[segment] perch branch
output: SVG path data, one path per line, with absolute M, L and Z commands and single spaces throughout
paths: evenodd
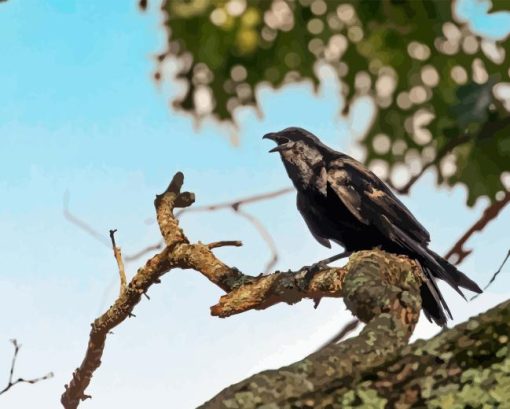
M 14 348 L 14 352 L 12 360 L 11 365 L 8 383 L 6 387 L 0 391 L 0 396 L 6 392 L 14 386 L 19 383 L 23 383 L 34 384 L 44 380 L 46 380 L 51 378 L 55 375 L 51 372 L 41 377 L 29 379 L 19 378 L 13 381 L 14 371 L 18 354 L 21 347 L 18 343 L 16 339 L 11 339 L 11 343 L 13 344 Z
M 406 273 L 416 281 L 421 279 L 418 264 L 404 256 L 396 256 L 379 250 L 365 251 L 353 254 L 346 268 L 328 268 L 316 273 L 312 279 L 306 280 L 306 271 L 294 272 L 277 272 L 268 276 L 250 276 L 244 274 L 234 267 L 229 267 L 216 257 L 209 246 L 201 243 L 191 244 L 179 226 L 178 220 L 174 215 L 174 209 L 190 206 L 194 201 L 194 194 L 182 191 L 183 174 L 178 172 L 164 193 L 156 196 L 155 205 L 158 223 L 165 242 L 165 248 L 146 262 L 138 271 L 110 308 L 93 322 L 86 353 L 80 367 L 76 369 L 60 400 L 66 409 L 76 409 L 80 402 L 90 397 L 85 392 L 96 369 L 100 366 L 107 336 L 111 330 L 128 318 L 134 316 L 132 311 L 153 284 L 159 283 L 162 276 L 173 268 L 190 269 L 196 270 L 227 293 L 211 310 L 213 315 L 225 317 L 252 309 L 263 309 L 280 302 L 292 304 L 304 298 L 336 297 L 344 296 L 346 303 L 359 319 L 366 322 L 373 318 L 372 307 L 379 312 L 386 311 L 390 314 L 391 328 L 399 327 L 398 334 L 407 340 L 419 315 L 419 308 L 410 296 L 405 301 L 392 299 L 382 306 L 378 304 L 379 298 L 363 294 L 366 288 L 372 288 L 374 292 L 387 290 L 396 296 L 404 293 L 412 280 L 402 280 Z M 381 285 L 381 278 L 387 285 Z M 359 295 L 361 303 L 356 301 Z M 377 304 L 371 307 L 370 302 Z
M 314 407 L 316 396 L 322 396 L 327 381 L 333 379 L 339 384 L 345 381 L 354 383 L 359 380 L 364 372 L 379 366 L 395 358 L 406 344 L 418 319 L 421 305 L 420 288 L 423 279 L 420 268 L 414 261 L 377 250 L 354 253 L 350 258 L 342 284 L 342 292 L 347 307 L 362 321 L 367 323 L 359 336 L 347 340 L 339 344 L 332 344 L 300 361 L 278 370 L 265 371 L 227 388 L 200 408 L 215 409 L 269 407 L 281 408 L 284 402 L 290 402 L 301 399 L 305 404 L 298 407 Z

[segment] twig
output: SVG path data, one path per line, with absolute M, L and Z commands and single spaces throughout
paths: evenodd
M 256 202 L 270 199 L 292 192 L 294 188 L 283 188 L 278 190 L 237 199 L 235 200 L 208 205 L 182 209 L 175 214 L 177 218 L 186 212 L 194 212 L 215 211 L 227 209 L 230 209 L 240 216 L 249 221 L 255 228 L 261 237 L 266 243 L 270 251 L 270 257 L 265 266 L 262 274 L 266 274 L 271 271 L 278 261 L 278 252 L 277 247 L 271 235 L 261 222 L 253 215 L 241 209 L 242 206 Z
M 214 204 L 182 209 L 176 213 L 175 217 L 178 217 L 185 212 L 194 212 L 213 211 L 230 208 L 239 208 L 240 206 L 277 197 L 291 192 L 295 189 L 291 188 L 283 188 L 278 190 L 270 192 L 259 194 L 254 195 L 225 202 L 222 202 Z
M 98 232 L 85 222 L 80 219 L 72 214 L 69 209 L 69 196 L 70 196 L 67 190 L 64 195 L 63 204 L 63 210 L 64 216 L 70 223 L 74 224 L 94 238 L 102 243 L 108 247 L 110 247 L 110 243 L 104 236 L 104 235 Z
M 210 250 L 211 249 L 228 246 L 233 246 L 238 247 L 242 246 L 242 242 L 240 241 L 216 241 L 218 242 L 213 242 L 208 244 L 207 246 Z
M 271 253 L 271 257 L 267 262 L 264 269 L 263 274 L 269 273 L 276 264 L 278 260 L 278 254 L 276 245 L 272 237 L 268 231 L 260 221 L 256 217 L 249 213 L 243 210 L 239 207 L 232 209 L 239 215 L 250 221 L 259 233 L 259 234 L 267 244 L 269 248 Z
M 464 250 L 464 246 L 471 236 L 478 231 L 482 231 L 490 221 L 494 220 L 505 206 L 510 202 L 510 192 L 506 192 L 505 196 L 502 200 L 494 202 L 486 208 L 479 220 L 478 220 L 467 230 L 446 255 L 445 258 L 456 264 L 460 264 L 466 257 L 472 253 L 472 249 Z M 456 258 L 452 260 L 455 255 Z
M 122 294 L 126 287 L 127 283 L 124 265 L 121 252 L 121 248 L 116 246 L 115 238 L 114 235 L 117 230 L 116 229 L 112 230 L 109 230 L 109 233 L 111 240 L 115 258 L 118 266 L 120 279 L 120 294 Z
M 510 249 L 509 249 L 506 255 L 506 256 L 498 269 L 493 275 L 489 281 L 483 289 L 484 291 L 494 282 L 496 278 L 502 270 L 502 269 L 510 256 Z M 477 298 L 480 294 L 476 294 L 469 300 L 471 301 Z
M 10 340 L 14 347 L 14 352 L 11 365 L 9 379 L 7 386 L 2 390 L 0 392 L 0 396 L 6 392 L 14 386 L 19 383 L 23 383 L 34 384 L 41 381 L 52 378 L 55 375 L 51 372 L 41 377 L 30 379 L 19 378 L 15 380 L 13 380 L 14 371 L 17 358 L 21 346 L 15 338 Z
M 344 339 L 347 335 L 353 331 L 359 326 L 360 322 L 359 320 L 355 318 L 350 321 L 346 324 L 344 326 L 340 331 L 328 340 L 315 351 L 317 352 L 321 350 L 330 345 L 335 344 L 339 342 Z
M 126 262 L 130 262 L 135 260 L 150 252 L 162 249 L 164 245 L 163 241 L 161 241 L 153 245 L 148 246 L 141 250 L 131 255 L 124 256 L 124 258 Z

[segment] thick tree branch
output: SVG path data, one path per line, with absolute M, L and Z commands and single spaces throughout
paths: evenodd
M 21 378 L 14 380 L 14 373 L 17 357 L 21 346 L 16 339 L 11 339 L 11 343 L 12 343 L 14 347 L 14 351 L 10 370 L 8 383 L 0 392 L 0 396 L 6 392 L 10 389 L 17 384 L 22 383 L 34 384 L 44 380 L 46 380 L 51 378 L 55 375 L 51 372 L 41 377 L 33 378 L 29 379 Z
M 352 382 L 358 380 L 366 370 L 376 367 L 396 357 L 407 343 L 418 318 L 421 305 L 420 288 L 423 278 L 420 268 L 414 261 L 375 250 L 355 253 L 350 258 L 342 284 L 342 291 L 346 305 L 358 318 L 367 324 L 358 337 L 349 339 L 340 344 L 334 344 L 312 354 L 303 360 L 278 370 L 265 371 L 226 389 L 210 401 L 204 404 L 202 408 L 225 408 L 252 409 L 258 407 L 291 408 L 298 407 L 315 408 L 315 394 L 336 383 L 340 385 L 346 381 Z M 302 403 L 294 405 L 298 399 Z
M 428 340 L 420 340 L 408 346 L 389 345 L 395 335 L 389 329 L 387 343 L 372 336 L 368 337 L 368 344 L 359 343 L 370 323 L 365 328 L 360 336 L 327 348 L 287 367 L 272 371 L 264 371 L 225 390 L 212 400 L 204 404 L 202 408 L 252 409 L 265 407 L 282 409 L 387 408 L 507 408 L 510 395 L 510 355 L 509 350 L 510 318 L 510 300 L 490 310 Z M 378 349 L 382 354 L 374 357 L 372 349 Z M 382 321 L 383 327 L 375 329 L 375 333 L 388 327 Z M 335 367 L 340 367 L 347 376 L 339 376 L 340 371 Z

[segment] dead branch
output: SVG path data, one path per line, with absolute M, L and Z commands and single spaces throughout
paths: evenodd
M 222 202 L 214 204 L 190 208 L 182 209 L 176 213 L 176 217 L 180 217 L 185 212 L 194 212 L 215 211 L 229 209 L 238 215 L 249 221 L 255 228 L 270 250 L 270 257 L 265 266 L 262 274 L 268 274 L 276 264 L 278 260 L 278 252 L 277 247 L 272 237 L 261 221 L 253 215 L 240 208 L 243 207 L 242 206 L 253 203 L 270 199 L 292 192 L 294 188 L 285 188 L 274 191 L 255 195 L 230 201 Z
M 51 378 L 55 375 L 51 372 L 50 372 L 44 376 L 30 379 L 19 378 L 13 381 L 14 371 L 18 354 L 21 347 L 18 343 L 16 339 L 12 339 L 10 340 L 14 347 L 14 352 L 12 360 L 11 365 L 8 383 L 6 387 L 0 391 L 0 396 L 6 392 L 10 389 L 17 384 L 22 383 L 34 384 L 44 380 L 46 380 Z
M 292 192 L 295 189 L 288 187 L 290 188 L 283 188 L 275 191 L 258 194 L 234 200 L 208 205 L 201 206 L 197 206 L 192 208 L 182 209 L 176 213 L 176 217 L 178 217 L 182 214 L 186 212 L 195 212 L 214 211 L 231 208 L 238 208 L 244 205 L 267 200 L 273 198 Z
M 153 251 L 162 249 L 164 244 L 163 241 L 161 241 L 153 245 L 148 246 L 134 254 L 125 256 L 124 258 L 126 262 L 130 262 L 142 257 L 144 255 L 148 253 Z
M 451 262 L 459 264 L 468 256 L 472 253 L 473 249 L 464 249 L 464 246 L 469 239 L 474 233 L 482 231 L 486 226 L 490 222 L 496 218 L 504 207 L 510 202 L 510 192 L 506 192 L 504 198 L 489 205 L 484 211 L 482 215 L 461 237 L 453 246 L 450 251 L 446 254 L 445 258 Z
M 114 234 L 118 230 L 114 230 L 110 230 L 109 233 L 111 239 L 114 256 L 116 260 L 118 266 L 120 281 L 120 295 L 125 290 L 127 283 L 125 271 L 120 247 L 116 246 Z
M 193 212 L 215 211 L 229 209 L 233 211 L 253 224 L 258 233 L 266 243 L 270 250 L 271 254 L 269 259 L 264 269 L 264 273 L 269 272 L 277 262 L 278 258 L 277 248 L 270 234 L 261 222 L 254 216 L 244 211 L 240 210 L 242 206 L 253 203 L 266 200 L 280 196 L 293 191 L 293 188 L 284 188 L 275 191 L 254 195 L 225 202 L 202 206 L 198 206 L 191 208 L 184 208 L 176 212 L 175 217 L 180 218 L 184 213 Z M 125 261 L 133 261 L 152 251 L 161 249 L 164 243 L 161 242 L 147 247 L 132 255 L 125 256 Z M 152 223 L 154 219 L 147 219 L 145 223 Z
M 306 271 L 294 272 L 276 272 L 268 276 L 252 276 L 244 274 L 234 267 L 229 267 L 216 257 L 209 246 L 201 243 L 191 244 L 179 226 L 178 220 L 174 214 L 174 209 L 190 206 L 194 201 L 194 194 L 181 191 L 184 175 L 178 172 L 164 193 L 156 196 L 155 205 L 158 223 L 165 242 L 165 248 L 146 262 L 138 271 L 110 308 L 93 322 L 86 353 L 80 367 L 76 369 L 61 398 L 61 402 L 66 409 L 76 409 L 80 402 L 90 397 L 85 392 L 96 369 L 100 366 L 107 336 L 111 330 L 128 318 L 133 316 L 133 309 L 152 285 L 160 282 L 161 277 L 173 268 L 190 269 L 198 271 L 213 283 L 227 292 L 211 310 L 213 315 L 225 317 L 252 309 L 263 309 L 280 302 L 291 304 L 304 298 L 339 297 L 344 295 L 343 281 L 350 271 L 366 274 L 373 282 L 374 274 L 381 275 L 381 271 L 386 271 L 389 262 L 396 274 L 386 274 L 381 278 L 390 284 L 393 292 L 399 284 L 402 272 L 411 273 L 412 280 L 421 280 L 418 264 L 404 256 L 394 256 L 379 250 L 365 251 L 353 254 L 347 267 L 341 268 L 328 268 L 316 273 L 312 279 L 306 279 Z M 399 303 L 392 304 L 391 308 L 398 308 L 395 313 L 404 331 L 398 333 L 410 334 L 419 314 L 419 305 L 413 301 L 412 306 L 406 304 L 401 308 Z M 363 321 L 369 320 L 373 315 L 367 308 L 357 304 L 353 295 L 346 299 L 347 306 Z M 351 280 L 348 294 L 360 293 L 364 288 L 359 288 L 360 280 Z M 362 303 L 376 302 L 362 297 Z M 379 284 L 372 283 L 373 288 L 382 288 Z M 377 311 L 382 311 L 378 305 Z
M 217 242 L 213 242 L 208 244 L 208 248 L 211 249 L 228 246 L 233 246 L 238 247 L 242 246 L 242 242 L 240 241 L 219 241 Z

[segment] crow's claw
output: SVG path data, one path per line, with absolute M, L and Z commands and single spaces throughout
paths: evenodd
M 316 273 L 325 268 L 327 268 L 327 264 L 326 264 L 322 262 L 318 262 L 308 266 L 304 266 L 299 270 L 301 271 L 305 271 L 305 273 L 304 280 L 307 288 L 309 284 L 315 275 Z

